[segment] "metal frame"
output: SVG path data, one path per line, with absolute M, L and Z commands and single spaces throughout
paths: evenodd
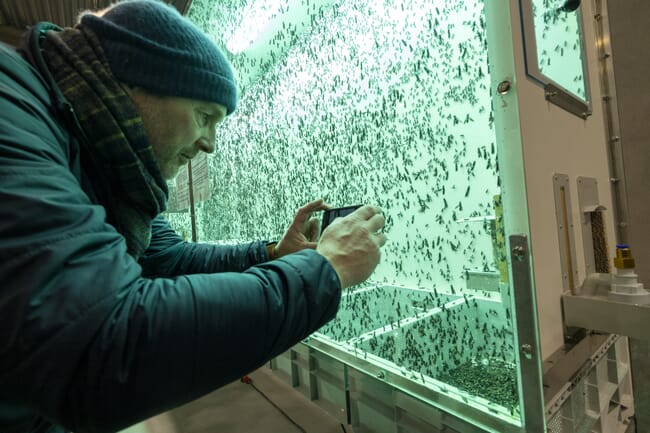
M 537 82 L 545 88 L 544 96 L 546 100 L 581 118 L 585 119 L 592 114 L 592 109 L 589 88 L 589 76 L 585 55 L 582 59 L 583 73 L 585 85 L 585 101 L 582 100 L 570 92 L 546 75 L 540 71 L 537 59 L 537 45 L 533 13 L 532 0 L 519 0 L 524 47 L 526 73 Z M 580 41 L 582 52 L 585 53 L 585 49 L 584 38 L 580 37 Z M 579 24 L 582 31 L 583 22 L 580 18 Z M 582 10 L 574 12 L 579 14 L 582 19 Z
M 540 415 L 544 413 L 544 400 L 543 396 L 541 356 L 539 337 L 537 330 L 537 311 L 532 281 L 531 260 L 527 236 L 522 234 L 508 236 L 511 254 L 512 284 L 514 295 L 514 307 L 519 349 L 517 353 L 520 369 L 520 393 L 524 430 L 528 433 L 542 433 L 546 432 L 545 418 Z
M 369 360 L 363 359 L 341 347 L 337 347 L 315 338 L 308 338 L 305 342 L 311 348 L 327 355 L 345 364 L 350 368 L 366 374 L 370 378 L 383 382 L 393 388 L 433 406 L 441 409 L 450 414 L 462 419 L 471 419 L 473 423 L 486 431 L 504 433 L 511 433 L 522 432 L 521 427 L 507 422 L 499 418 L 489 416 L 485 411 L 463 402 L 461 396 L 452 396 L 450 386 L 441 382 L 427 380 L 425 384 L 419 383 L 420 377 L 409 379 L 393 371 L 389 365 L 384 368 L 378 367 L 376 363 L 382 359 Z M 495 406 L 489 410 L 497 413 L 498 408 Z
M 547 420 L 560 410 L 561 406 L 570 396 L 579 380 L 587 374 L 603 355 L 606 350 L 613 345 L 618 337 L 614 335 L 590 333 L 570 350 L 559 349 L 544 362 L 544 372 L 543 377 L 546 414 Z

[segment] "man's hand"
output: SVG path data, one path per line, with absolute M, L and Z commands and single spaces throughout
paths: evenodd
M 385 220 L 380 208 L 373 206 L 366 205 L 345 217 L 336 218 L 323 232 L 316 250 L 330 262 L 338 274 L 342 287 L 345 288 L 365 281 L 373 272 L 380 260 L 380 248 L 386 243 L 386 237 L 381 231 L 385 224 Z
M 317 245 L 320 229 L 320 220 L 312 216 L 314 212 L 329 209 L 329 206 L 325 205 L 323 199 L 319 199 L 306 204 L 299 209 L 292 223 L 285 233 L 280 241 L 272 247 L 269 256 L 272 260 L 284 255 L 308 248 L 315 249 Z

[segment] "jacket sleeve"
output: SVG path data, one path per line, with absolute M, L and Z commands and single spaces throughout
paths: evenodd
M 71 172 L 66 133 L 51 118 L 43 87 L 37 82 L 26 82 L 30 69 L 13 64 L 11 74 L 2 70 L 11 62 L 0 49 L 0 295 L 0 402 L 27 409 L 78 433 L 112 432 L 194 399 L 249 372 L 291 347 L 335 316 L 340 299 L 340 282 L 329 262 L 311 249 L 252 267 L 240 273 L 200 273 L 170 278 L 144 278 L 141 267 L 126 253 L 125 241 L 105 220 L 104 208 L 92 204 Z
M 166 277 L 189 274 L 224 272 L 239 272 L 264 261 L 268 260 L 265 242 L 254 242 L 235 245 L 219 245 L 203 243 L 193 243 L 185 242 L 171 227 L 163 216 L 159 216 L 153 220 L 151 242 L 145 254 L 140 260 L 144 275 L 150 277 Z

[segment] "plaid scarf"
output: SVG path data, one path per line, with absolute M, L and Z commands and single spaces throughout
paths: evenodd
M 100 202 L 106 210 L 108 220 L 126 240 L 127 250 L 136 260 L 140 258 L 150 243 L 152 219 L 165 209 L 168 191 L 138 112 L 131 99 L 112 75 L 100 44 L 94 33 L 82 27 L 64 29 L 60 32 L 48 31 L 41 45 L 43 56 L 63 94 L 73 107 L 85 136 L 85 140 L 81 139 L 82 162 Z

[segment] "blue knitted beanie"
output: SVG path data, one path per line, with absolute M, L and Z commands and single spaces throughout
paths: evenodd
M 125 0 L 114 5 L 101 16 L 86 13 L 79 22 L 96 33 L 104 50 L 113 74 L 121 81 L 162 95 L 181 97 L 217 103 L 226 106 L 228 115 L 235 110 L 237 103 L 237 88 L 230 63 L 219 48 L 196 26 L 174 8 L 158 0 Z

